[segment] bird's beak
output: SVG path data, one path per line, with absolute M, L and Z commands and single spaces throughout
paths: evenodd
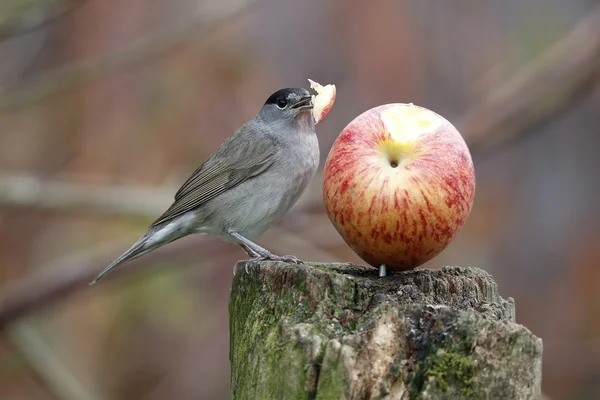
M 311 104 L 312 96 L 309 95 L 304 97 L 290 108 L 300 110 L 306 110 L 314 108 L 312 102 Z

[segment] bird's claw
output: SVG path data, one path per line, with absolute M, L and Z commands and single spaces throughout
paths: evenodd
M 266 259 L 273 261 L 289 262 L 297 264 L 303 264 L 303 261 L 301 260 L 297 257 L 291 255 L 287 255 L 281 256 L 272 255 Z
M 298 257 L 290 255 L 278 256 L 271 253 L 268 254 L 250 258 L 251 259 L 237 261 L 234 267 L 233 273 L 235 277 L 240 267 L 240 263 L 244 263 L 244 269 L 247 274 L 249 274 L 248 266 L 250 262 L 261 261 L 271 261 L 290 262 L 296 264 L 303 264 L 303 261 L 298 258 Z
M 233 276 L 235 277 L 240 268 L 240 264 L 243 263 L 245 263 L 245 270 L 247 274 L 248 272 L 247 261 L 251 261 L 249 260 L 239 260 L 234 264 L 233 271 Z
M 270 253 L 266 254 L 265 254 L 258 257 L 254 257 L 247 261 L 272 261 L 289 262 L 297 264 L 303 264 L 303 261 L 298 258 L 298 257 L 290 255 L 278 256 L 274 254 Z

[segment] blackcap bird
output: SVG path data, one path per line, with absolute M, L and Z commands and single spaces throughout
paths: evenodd
M 176 193 L 174 203 L 150 227 L 148 231 L 123 254 L 102 271 L 90 284 L 94 283 L 123 263 L 143 255 L 170 242 L 194 233 L 212 235 L 237 244 L 245 250 L 252 260 L 274 260 L 301 263 L 295 256 L 277 256 L 252 241 L 281 219 L 301 195 L 315 174 L 319 163 L 319 150 L 312 110 L 311 94 L 304 88 L 288 88 L 279 90 L 269 97 L 258 114 L 241 127 L 219 147 L 213 155 L 198 168 Z

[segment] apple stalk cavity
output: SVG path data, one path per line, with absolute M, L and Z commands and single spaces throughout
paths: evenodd
M 449 245 L 465 222 L 472 208 L 475 190 L 475 175 L 471 155 L 463 138 L 451 123 L 431 110 L 411 104 L 387 104 L 370 109 L 357 117 L 346 126 L 332 146 L 325 165 L 323 180 L 323 194 L 326 211 L 335 228 L 350 247 L 364 260 L 375 267 L 386 266 L 379 271 L 412 269 L 433 258 Z

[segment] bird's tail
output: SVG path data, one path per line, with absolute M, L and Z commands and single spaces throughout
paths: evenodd
M 130 261 L 147 253 L 159 246 L 155 245 L 148 244 L 149 235 L 145 234 L 136 242 L 124 253 L 118 258 L 109 265 L 96 276 L 89 284 L 92 285 L 123 263 Z

